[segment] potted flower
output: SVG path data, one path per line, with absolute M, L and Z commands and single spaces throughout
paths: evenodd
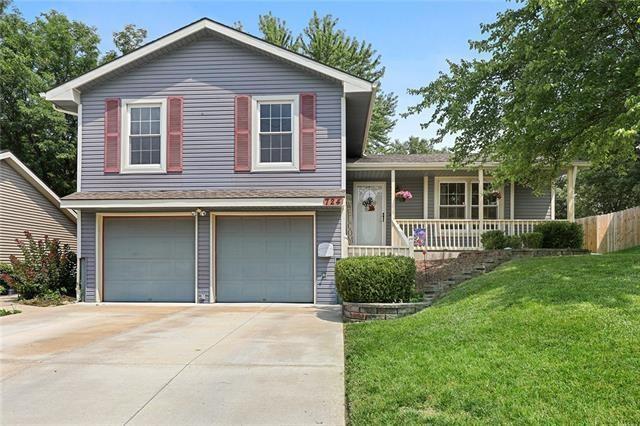
M 395 194 L 396 199 L 402 202 L 404 202 L 408 200 L 411 200 L 413 197 L 411 192 L 407 190 L 398 190 Z
M 488 198 L 489 199 L 493 199 L 498 200 L 502 198 L 502 194 L 500 191 L 496 190 L 488 190 L 483 193 L 484 197 Z

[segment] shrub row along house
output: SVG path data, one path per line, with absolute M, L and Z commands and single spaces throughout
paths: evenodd
M 273 302 L 336 303 L 334 271 L 336 260 L 345 256 L 375 254 L 412 254 L 414 229 L 426 229 L 427 248 L 477 248 L 479 231 L 498 228 L 522 233 L 538 221 L 554 219 L 552 191 L 536 198 L 527 188 L 512 184 L 499 196 L 487 196 L 481 188 L 489 187 L 491 164 L 479 164 L 478 170 L 453 172 L 447 168 L 447 156 L 363 156 L 375 92 L 374 84 L 210 20 L 201 19 L 52 90 L 45 95 L 58 109 L 79 116 L 78 192 L 63 198 L 63 206 L 78 210 L 79 256 L 85 267 L 82 282 L 86 301 Z M 395 202 L 395 189 L 411 191 L 413 198 L 405 202 Z

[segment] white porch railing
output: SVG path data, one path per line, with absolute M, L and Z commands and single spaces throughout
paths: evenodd
M 412 242 L 402 230 L 398 223 L 394 220 L 392 220 L 391 232 L 392 246 L 378 246 L 348 245 L 347 248 L 347 257 L 366 256 L 390 255 L 393 256 L 405 256 L 412 257 L 414 248 Z
M 438 250 L 466 250 L 482 248 L 480 237 L 482 233 L 493 230 L 500 230 L 509 235 L 519 235 L 524 233 L 533 232 L 535 225 L 551 220 L 512 220 L 508 219 L 490 220 L 483 220 L 481 228 L 479 220 L 420 219 L 419 219 L 396 219 L 399 226 L 405 236 L 414 243 L 415 249 Z M 415 229 L 425 229 L 424 245 L 416 241 L 414 234 Z

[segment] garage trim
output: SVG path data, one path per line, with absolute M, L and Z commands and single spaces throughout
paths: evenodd
M 150 212 L 132 213 L 126 212 L 118 213 L 114 212 L 112 213 L 96 213 L 96 292 L 96 303 L 102 303 L 104 291 L 104 272 L 103 268 L 104 258 L 104 218 L 115 217 L 192 217 L 192 212 Z M 195 242 L 196 246 L 195 254 L 195 282 L 196 290 L 194 303 L 197 303 L 198 294 L 197 289 L 198 252 L 197 247 L 198 239 L 196 234 Z M 199 219 L 196 215 L 194 220 Z
M 216 218 L 219 216 L 310 216 L 314 219 L 312 221 L 313 235 L 312 234 L 313 247 L 312 253 L 313 259 L 312 265 L 313 271 L 313 304 L 317 304 L 317 275 L 317 260 L 316 211 L 258 211 L 244 212 L 240 211 L 222 212 L 217 212 L 209 211 L 210 219 L 210 303 L 216 303 L 216 267 L 217 269 L 216 236 L 215 232 L 216 224 Z

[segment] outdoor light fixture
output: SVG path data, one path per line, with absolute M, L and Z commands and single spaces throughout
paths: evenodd
M 197 210 L 191 212 L 192 216 L 201 216 L 203 217 L 207 215 L 207 212 L 199 208 L 195 209 Z

